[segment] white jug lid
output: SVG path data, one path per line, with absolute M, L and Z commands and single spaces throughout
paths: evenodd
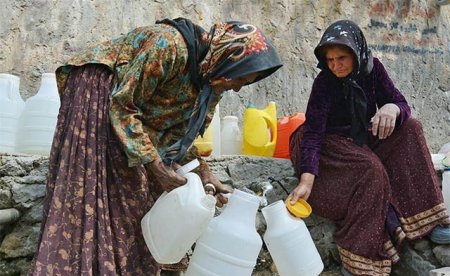
M 225 116 L 224 115 L 223 120 L 228 121 L 236 121 L 236 122 L 238 121 L 238 117 L 236 116 L 228 115 L 230 116 Z

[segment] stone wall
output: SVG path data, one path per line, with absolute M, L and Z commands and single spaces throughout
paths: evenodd
M 21 77 L 21 94 L 25 98 L 35 94 L 39 85 L 40 77 L 43 72 L 51 72 L 72 54 L 91 44 L 125 33 L 135 27 L 154 23 L 157 19 L 183 16 L 191 19 L 207 29 L 216 21 L 237 20 L 249 21 L 263 29 L 279 51 L 285 66 L 271 78 L 245 88 L 239 93 L 228 93 L 220 103 L 222 116 L 233 114 L 241 118 L 245 107 L 249 101 L 262 108 L 270 101 L 276 101 L 278 117 L 305 110 L 313 78 L 318 72 L 313 51 L 325 27 L 335 20 L 349 18 L 358 23 L 365 32 L 369 44 L 374 51 L 374 55 L 382 59 L 394 80 L 412 106 L 414 115 L 422 121 L 431 149 L 436 152 L 443 143 L 449 141 L 450 129 L 450 5 L 438 6 L 435 0 L 369 0 L 365 1 L 291 0 L 113 0 L 3 0 L 0 12 L 0 72 L 12 73 Z
M 48 161 L 47 157 L 16 154 L 12 155 L 0 154 L 0 209 L 14 208 L 20 211 L 20 217 L 11 223 L 0 226 L 0 276 L 24 275 L 29 267 L 32 256 L 36 250 L 42 216 L 42 201 L 44 196 Z M 260 194 L 263 186 L 270 182 L 270 177 L 282 184 L 272 182 L 273 190 L 267 194 L 268 204 L 285 199 L 287 195 L 283 187 L 290 191 L 298 184 L 290 160 L 271 158 L 264 158 L 244 156 L 224 156 L 208 160 L 212 170 L 219 180 L 232 187 L 252 193 Z M 450 266 L 450 246 L 438 246 L 425 239 L 406 245 L 401 254 L 401 262 L 395 266 L 392 275 L 405 276 L 421 276 L 428 275 L 428 271 L 439 267 Z M 339 275 L 340 259 L 332 237 L 335 227 L 331 222 L 317 216 L 313 215 L 305 220 L 313 239 L 325 265 L 325 269 L 321 276 Z M 261 251 L 254 271 L 253 276 L 273 276 L 277 275 L 275 267 L 267 250 L 264 246 Z M 257 212 L 256 228 L 262 237 L 265 230 L 265 222 L 261 212 Z

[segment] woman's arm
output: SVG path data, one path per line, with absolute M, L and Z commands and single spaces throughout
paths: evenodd
M 297 202 L 299 198 L 303 198 L 305 200 L 309 199 L 308 198 L 311 193 L 315 177 L 315 175 L 310 173 L 305 173 L 301 174 L 299 182 L 295 189 L 291 192 L 291 204 L 295 204 L 295 202 Z
M 326 131 L 327 123 L 331 102 L 331 97 L 328 92 L 326 80 L 322 73 L 315 79 L 313 84 L 311 94 L 309 99 L 305 116 L 306 116 L 306 120 L 304 124 L 304 132 L 300 144 L 300 160 L 296 163 L 297 169 L 298 176 L 306 172 L 316 175 L 319 175 L 319 153 Z
M 136 103 L 141 102 L 148 102 L 156 90 L 168 79 L 183 69 L 173 67 L 176 62 L 177 54 L 176 47 L 170 47 L 170 40 L 166 37 L 152 39 L 155 43 L 149 46 L 150 42 L 140 45 L 141 49 L 137 50 L 133 59 L 127 64 L 121 66 L 119 74 L 120 78 L 111 94 L 110 113 L 111 123 L 116 133 L 124 148 L 130 166 L 148 163 L 159 158 L 158 152 L 147 133 L 144 131 L 142 122 L 143 112 Z M 166 43 L 157 43 L 164 38 Z
M 291 141 L 291 158 L 296 172 L 299 178 L 299 182 L 297 186 L 291 193 L 291 202 L 294 203 L 300 198 L 307 200 L 311 192 L 315 178 L 319 173 L 319 154 L 323 139 L 325 135 L 326 131 L 328 117 L 331 104 L 331 100 L 330 96 L 327 92 L 327 84 L 323 75 L 319 75 L 314 82 L 307 108 L 306 115 L 306 119 L 303 132 L 300 143 Z M 300 134 L 291 136 L 294 139 L 299 139 Z M 292 152 L 292 150 L 299 151 L 301 152 Z M 299 144 L 301 146 L 295 146 Z
M 384 139 L 391 135 L 395 128 L 401 125 L 411 114 L 410 108 L 405 98 L 399 90 L 395 86 L 383 65 L 376 57 L 374 60 L 374 66 L 376 89 L 376 100 L 379 108 L 375 115 L 371 118 L 372 126 L 372 134 L 380 139 Z
M 374 58 L 375 81 L 376 83 L 376 99 L 378 107 L 380 108 L 386 104 L 391 103 L 395 104 L 399 107 L 400 111 L 397 117 L 397 125 L 401 125 L 411 114 L 410 107 L 405 98 L 399 89 L 398 90 L 382 63 L 378 59 Z

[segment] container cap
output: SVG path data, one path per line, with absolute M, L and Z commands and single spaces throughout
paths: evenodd
M 176 173 L 181 176 L 183 176 L 187 173 L 193 170 L 199 166 L 200 164 L 198 160 L 199 159 L 193 159 L 193 160 L 176 170 Z
M 234 121 L 238 121 L 238 117 L 236 116 L 228 115 L 230 116 L 225 116 L 224 115 L 223 120 Z
M 291 204 L 290 201 L 291 197 L 288 197 L 285 202 L 287 208 L 291 214 L 297 217 L 302 218 L 306 218 L 311 214 L 312 210 L 311 206 L 303 199 L 300 198 L 295 204 Z

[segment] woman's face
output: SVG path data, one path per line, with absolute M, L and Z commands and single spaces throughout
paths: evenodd
M 211 86 L 214 92 L 219 94 L 228 90 L 233 90 L 237 92 L 245 85 L 249 83 L 252 83 L 258 76 L 258 72 L 256 72 L 240 78 L 233 80 L 229 79 L 221 78 L 214 80 L 211 81 Z
M 341 45 L 335 45 L 333 46 L 328 46 L 325 51 L 326 51 L 325 56 L 327 65 L 330 70 L 333 74 L 339 78 L 347 77 L 353 71 L 354 63 L 354 56 L 352 52 L 348 47 Z

